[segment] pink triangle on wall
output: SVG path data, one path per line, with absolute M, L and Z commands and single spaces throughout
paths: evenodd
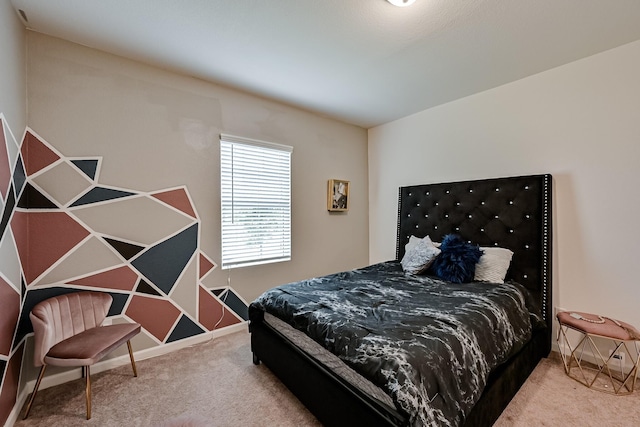
M 121 267 L 95 274 L 71 281 L 70 284 L 88 286 L 98 288 L 114 289 L 132 291 L 138 280 L 138 275 L 128 266 L 121 266 Z
M 196 219 L 197 217 L 190 201 L 184 189 L 178 189 L 157 193 L 152 195 L 152 196 L 177 209 Z
M 126 315 L 138 323 L 161 342 L 166 338 L 181 313 L 172 303 L 166 300 L 138 295 L 134 295 L 126 311 Z
M 55 153 L 34 135 L 31 132 L 27 131 L 25 135 L 21 149 L 22 154 L 25 164 L 26 175 L 29 176 L 57 161 L 60 157 Z
M 20 312 L 20 294 L 1 277 L 0 278 L 0 355 L 9 356 L 11 349 L 11 343 L 18 320 Z
M 85 238 L 89 235 L 89 231 L 64 212 L 29 212 L 15 211 L 11 224 L 24 274 L 28 285 Z
M 200 253 L 199 278 L 201 279 L 205 276 L 212 270 L 217 266 L 207 257 L 202 253 Z
M 228 309 L 220 302 L 207 290 L 203 287 L 199 285 L 199 322 L 210 331 L 239 323 L 242 321 L 235 316 L 234 317 L 232 310 Z

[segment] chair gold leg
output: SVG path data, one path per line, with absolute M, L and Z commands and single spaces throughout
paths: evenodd
M 42 365 L 38 378 L 31 396 L 24 416 L 23 419 L 27 418 L 30 412 L 33 403 L 37 392 L 38 390 L 46 368 L 46 365 Z
M 129 339 L 127 342 L 127 343 L 129 354 L 133 370 L 134 376 L 135 377 L 137 377 L 137 371 L 135 362 L 133 354 L 131 344 Z
M 86 365 L 85 369 L 86 377 L 86 412 L 87 410 L 86 418 L 88 421 L 91 417 L 91 392 L 90 371 L 90 367 Z

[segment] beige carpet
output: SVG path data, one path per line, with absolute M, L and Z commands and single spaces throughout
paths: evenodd
M 319 426 L 318 422 L 263 365 L 252 365 L 248 333 L 242 332 L 226 336 L 163 356 L 138 362 L 139 378 L 132 377 L 130 365 L 92 375 L 93 393 L 93 415 L 91 420 L 85 421 L 84 382 L 79 380 L 40 391 L 28 420 L 16 422 L 15 426 L 194 426 Z M 495 425 L 496 427 L 519 426 L 582 426 L 640 426 L 640 391 L 628 396 L 615 396 L 588 389 L 565 375 L 559 358 L 550 358 L 542 361 Z

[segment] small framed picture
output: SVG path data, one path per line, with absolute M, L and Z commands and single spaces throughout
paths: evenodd
M 349 181 L 334 179 L 330 179 L 328 182 L 328 190 L 327 207 L 328 211 L 347 211 L 349 207 Z

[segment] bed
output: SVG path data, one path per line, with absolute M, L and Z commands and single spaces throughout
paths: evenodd
M 534 175 L 403 187 L 399 189 L 396 259 L 364 268 L 278 287 L 266 293 L 251 304 L 249 310 L 253 363 L 264 363 L 324 425 L 338 426 L 373 425 L 444 425 L 491 426 L 541 359 L 550 353 L 552 338 L 551 269 L 551 175 Z M 348 308 L 353 290 L 344 284 L 353 277 L 366 285 L 367 291 L 358 292 L 376 313 L 378 303 L 388 308 L 398 295 L 409 295 L 405 299 L 414 307 L 404 310 L 412 315 L 425 304 L 412 289 L 434 289 L 435 305 L 448 306 L 439 280 L 411 277 L 402 283 L 403 269 L 400 263 L 410 240 L 427 236 L 437 243 L 453 234 L 482 248 L 497 247 L 509 249 L 513 254 L 503 286 L 475 283 L 466 288 L 456 284 L 449 287 L 456 296 L 469 293 L 476 288 L 495 294 L 506 294 L 506 300 L 520 301 L 519 305 L 525 305 L 531 322 L 527 328 L 517 317 L 510 318 L 511 329 L 521 331 L 513 347 L 507 348 L 497 339 L 476 338 L 477 331 L 470 333 L 475 341 L 502 349 L 494 364 L 488 365 L 485 377 L 477 381 L 479 366 L 468 369 L 472 376 L 454 380 L 448 378 L 424 381 L 424 389 L 436 387 L 438 391 L 427 393 L 418 403 L 424 413 L 433 412 L 429 404 L 437 409 L 435 418 L 421 418 L 408 409 L 399 390 L 408 390 L 403 383 L 389 388 L 389 365 L 380 364 L 383 375 L 370 373 L 371 361 L 380 361 L 374 350 L 365 350 L 368 365 L 360 364 L 361 344 L 357 345 L 359 353 L 336 356 L 336 348 L 348 348 L 376 327 L 361 322 L 363 318 L 350 316 L 346 321 L 316 325 L 316 317 L 324 317 L 327 298 L 342 302 L 343 313 L 357 312 L 358 308 Z M 480 388 L 477 392 L 459 391 L 461 402 L 446 403 L 459 411 L 450 416 L 438 407 L 438 401 L 446 401 L 457 387 L 466 382 L 477 382 Z M 317 308 L 312 321 L 301 319 L 290 303 L 306 298 L 308 304 Z M 394 330 L 413 322 L 413 318 L 391 318 L 391 322 L 379 322 L 382 328 Z M 391 281 L 400 288 L 384 296 L 371 297 L 377 292 L 388 292 Z M 327 292 L 346 289 L 347 293 L 331 298 L 321 285 L 328 287 Z M 267 299 L 284 301 L 280 308 L 265 306 Z M 325 349 L 327 329 L 332 331 L 330 350 Z M 340 332 L 343 325 L 355 325 L 356 330 Z M 392 379 L 409 377 L 402 370 Z M 387 381 L 383 391 L 379 380 L 382 375 Z M 447 342 L 448 337 L 443 336 L 430 341 Z M 472 323 L 490 316 L 483 314 Z M 433 324 L 419 327 L 434 329 Z M 513 296 L 522 291 L 523 298 Z M 485 301 L 485 293 L 477 298 Z

